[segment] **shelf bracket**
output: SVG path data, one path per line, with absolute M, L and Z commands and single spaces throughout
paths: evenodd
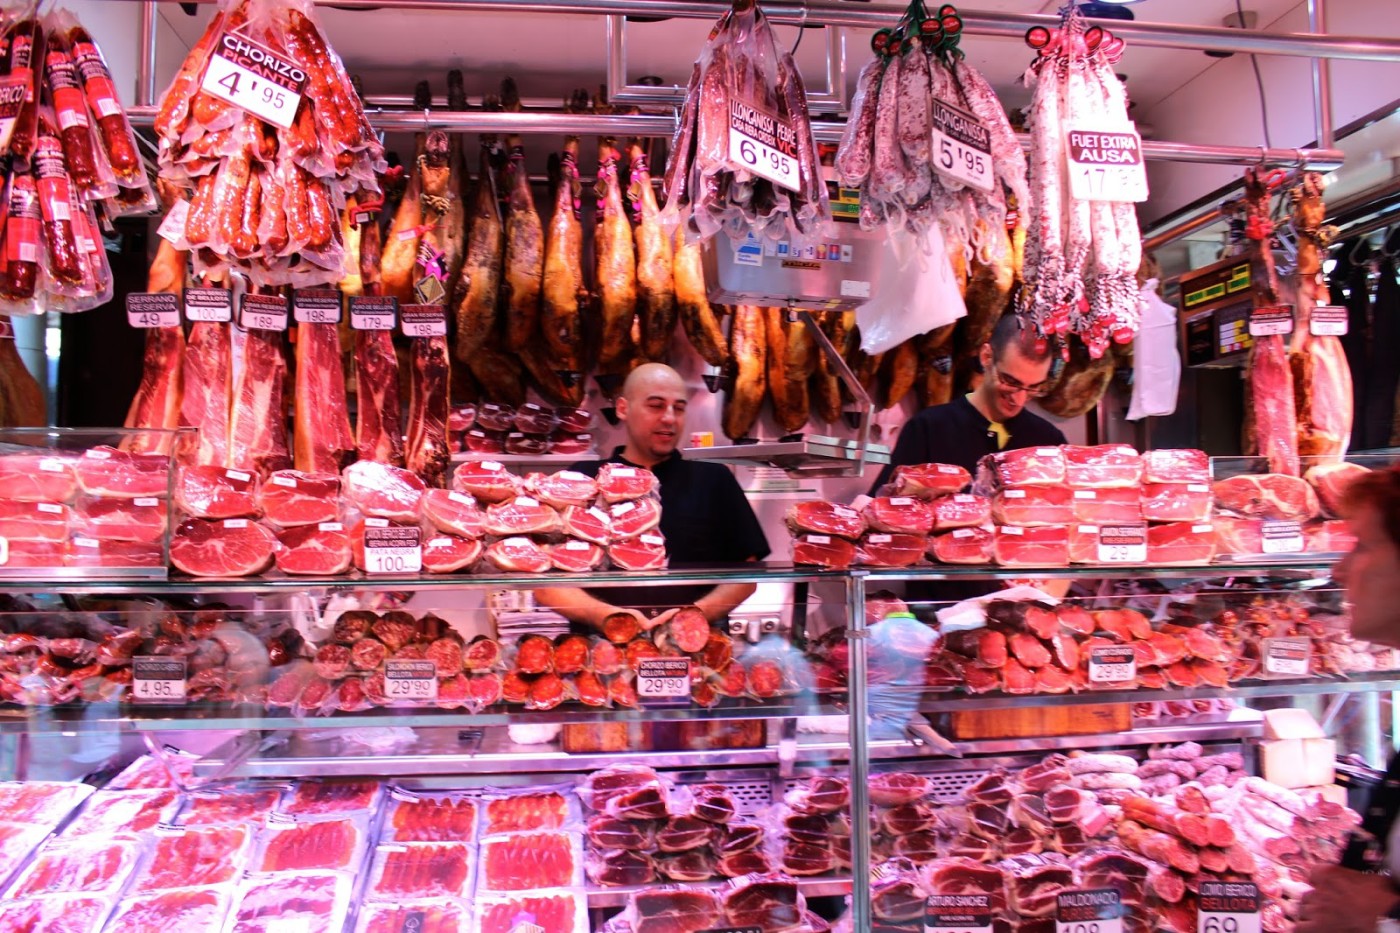
M 816 320 L 811 311 L 789 307 L 787 311 L 790 321 L 799 320 L 806 326 L 823 353 L 828 363 L 854 398 L 858 420 L 857 431 L 857 455 L 852 468 L 849 472 L 843 470 L 840 475 L 859 476 L 864 472 L 869 441 L 873 406 L 872 400 L 847 363 L 841 350 L 837 348 Z

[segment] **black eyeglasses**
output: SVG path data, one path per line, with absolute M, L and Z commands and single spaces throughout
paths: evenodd
M 1002 372 L 993 361 L 988 367 L 1003 390 L 1010 392 L 1025 392 L 1029 397 L 1038 398 L 1046 396 L 1049 392 L 1050 380 L 1046 380 L 1032 385 L 1026 385 Z

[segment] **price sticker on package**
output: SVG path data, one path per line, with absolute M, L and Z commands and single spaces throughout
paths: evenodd
M 1309 332 L 1315 336 L 1347 336 L 1349 324 L 1348 308 L 1339 306 L 1320 305 L 1313 308 L 1309 321 Z
M 271 295 L 246 295 L 241 296 L 239 323 L 246 330 L 286 331 L 288 322 L 288 309 L 286 297 Z
M 640 660 L 637 679 L 637 693 L 640 698 L 663 699 L 689 698 L 691 690 L 691 660 L 683 658 L 650 658 Z
M 974 116 L 934 98 L 932 113 L 932 139 L 934 159 L 933 167 L 942 174 L 985 192 L 991 192 L 994 184 L 994 174 L 992 165 L 990 131 Z
M 168 293 L 129 293 L 126 297 L 126 308 L 129 325 L 135 328 L 175 327 L 180 325 L 179 296 Z
M 1298 677 L 1307 676 L 1310 670 L 1311 642 L 1305 639 L 1281 638 L 1267 638 L 1263 640 L 1264 670 L 1266 674 L 1287 677 Z
M 1292 306 L 1257 307 L 1250 312 L 1248 326 L 1250 337 L 1258 337 L 1278 335 L 1285 336 L 1294 333 L 1294 315 Z
M 395 329 L 397 321 L 398 303 L 397 298 L 390 296 L 353 296 L 349 299 L 350 323 L 353 330 L 372 330 L 391 331 Z
M 296 323 L 321 324 L 336 324 L 340 323 L 342 306 L 340 292 L 329 289 L 297 289 L 293 297 L 293 312 Z
M 729 159 L 734 164 L 791 191 L 800 191 L 802 183 L 801 179 L 797 137 L 791 124 L 772 113 L 738 100 L 731 100 L 729 106 Z
M 1057 895 L 1056 916 L 1056 933 L 1123 933 L 1123 907 L 1118 891 L 1111 889 L 1064 890 Z
M 1302 553 L 1305 549 L 1305 540 L 1301 524 L 1295 521 L 1262 520 L 1260 524 L 1261 550 L 1264 555 L 1286 555 Z
M 229 289 L 217 287 L 192 287 L 184 290 L 184 306 L 186 319 L 193 322 L 229 323 L 232 319 L 232 294 Z
M 1202 881 L 1199 888 L 1197 933 L 1261 933 L 1261 922 L 1259 914 L 1260 902 L 1258 887 L 1254 883 L 1238 882 Z
M 1097 554 L 1098 561 L 1104 563 L 1147 563 L 1147 530 L 1144 524 L 1132 524 L 1130 525 L 1104 525 L 1100 527 Z
M 1089 656 L 1088 678 L 1091 683 L 1107 685 L 1129 683 L 1136 679 L 1136 654 L 1130 645 L 1100 645 L 1091 648 Z
M 365 569 L 370 574 L 381 574 L 417 573 L 422 569 L 421 531 L 418 527 L 392 526 L 372 526 L 367 523 L 364 532 Z
M 1132 123 L 1111 128 L 1083 127 L 1067 129 L 1066 138 L 1072 197 L 1078 200 L 1116 202 L 1140 202 L 1148 199 L 1148 185 L 1140 137 Z
M 438 684 L 436 665 L 432 660 L 392 659 L 385 661 L 385 696 L 391 700 L 436 701 Z
M 926 901 L 923 933 L 992 933 L 993 913 L 990 894 L 934 894 Z
M 308 76 L 290 57 L 263 44 L 252 40 L 235 31 L 221 33 L 209 59 L 200 89 L 283 129 L 290 129 L 295 119 Z
M 186 663 L 184 659 L 161 656 L 138 656 L 133 659 L 132 674 L 132 696 L 136 702 L 159 703 L 179 702 L 186 699 L 187 679 Z
M 29 82 L 26 75 L 14 75 L 0 80 L 0 151 L 8 151 L 10 140 L 19 115 L 26 98 Z
M 447 331 L 445 311 L 441 304 L 410 304 L 400 307 L 401 328 L 405 336 L 416 338 L 425 338 L 445 336 Z

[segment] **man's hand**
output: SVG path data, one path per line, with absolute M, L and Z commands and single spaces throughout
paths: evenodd
M 1314 871 L 1308 881 L 1315 889 L 1302 900 L 1296 933 L 1374 933 L 1377 923 L 1400 899 L 1400 893 L 1388 877 L 1359 872 L 1335 866 L 1324 866 Z
M 651 631 L 665 624 L 678 613 L 679 608 L 671 608 L 649 619 L 643 618 L 642 625 L 644 631 Z

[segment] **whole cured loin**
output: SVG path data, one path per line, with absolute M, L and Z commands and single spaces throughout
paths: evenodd
M 369 461 L 360 461 L 345 468 L 342 473 L 343 490 L 345 495 L 364 515 L 405 522 L 417 520 L 420 500 L 427 487 L 417 474 L 404 469 Z
M 170 543 L 170 560 L 175 567 L 194 576 L 244 576 L 260 572 L 268 567 L 273 559 L 275 540 L 272 534 L 259 525 L 246 519 L 232 519 L 221 521 L 190 519 L 176 529 Z

